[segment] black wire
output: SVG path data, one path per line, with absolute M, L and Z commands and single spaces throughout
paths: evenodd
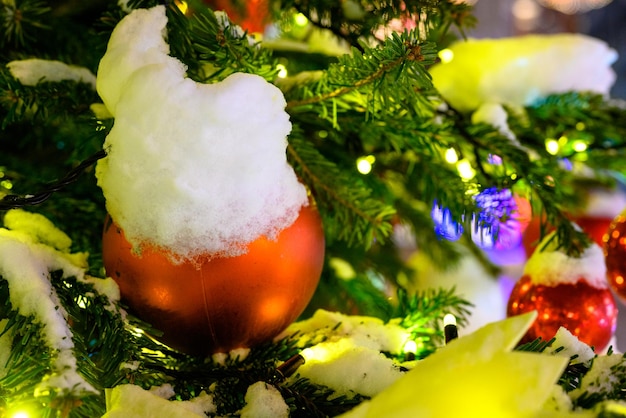
M 40 204 L 50 198 L 52 194 L 63 189 L 67 186 L 77 181 L 86 169 L 107 155 L 105 150 L 100 150 L 80 163 L 80 164 L 66 174 L 62 179 L 52 183 L 42 190 L 34 194 L 30 194 L 22 196 L 14 195 L 5 195 L 0 201 L 0 210 L 6 210 L 20 208 L 27 206 L 32 206 Z

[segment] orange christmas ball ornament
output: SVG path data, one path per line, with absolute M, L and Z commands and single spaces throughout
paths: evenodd
M 281 232 L 275 241 L 262 237 L 249 244 L 247 253 L 240 256 L 209 258 L 198 267 L 190 262 L 174 264 L 167 255 L 157 249 L 145 246 L 139 255 L 134 253 L 122 230 L 109 218 L 105 225 L 103 236 L 103 262 L 107 272 L 119 285 L 123 301 L 135 315 L 164 333 L 158 339 L 171 347 L 190 354 L 203 355 L 245 347 L 251 347 L 271 340 L 295 320 L 307 306 L 318 284 L 324 260 L 325 242 L 320 216 L 315 208 L 308 206 L 302 208 L 296 221 Z

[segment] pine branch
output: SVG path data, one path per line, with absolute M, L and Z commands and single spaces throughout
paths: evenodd
M 172 55 L 178 58 L 188 66 L 188 73 L 191 78 L 197 81 L 206 83 L 219 81 L 231 74 L 237 72 L 253 73 L 261 76 L 271 82 L 276 76 L 277 72 L 276 63 L 269 50 L 260 47 L 258 43 L 246 33 L 232 23 L 218 19 L 213 11 L 205 6 L 200 1 L 190 2 L 193 9 L 191 16 L 184 16 L 177 7 L 172 4 L 168 10 L 168 37 L 172 51 Z
M 626 115 L 626 110 L 612 104 L 608 104 L 597 94 L 567 93 L 550 96 L 526 108 L 527 119 L 521 118 L 510 118 L 509 122 L 512 129 L 524 145 L 532 149 L 541 158 L 531 161 L 524 159 L 512 159 L 514 173 L 528 186 L 537 199 L 535 203 L 542 216 L 542 230 L 547 231 L 549 226 L 555 227 L 559 246 L 572 256 L 579 256 L 589 244 L 590 240 L 585 234 L 577 230 L 566 214 L 575 212 L 581 201 L 577 183 L 578 175 L 567 168 L 567 163 L 580 164 L 593 169 L 598 182 L 602 182 L 610 174 L 605 170 L 613 168 L 622 171 L 626 156 L 624 152 L 624 137 L 626 130 L 623 120 Z M 551 138 L 561 140 L 562 145 L 555 156 L 545 150 L 545 141 Z M 584 141 L 588 149 L 583 152 L 573 152 L 572 146 L 575 141 Z
M 362 87 L 375 82 L 402 65 L 407 61 L 422 61 L 425 59 L 421 52 L 421 48 L 418 44 L 410 48 L 406 56 L 399 57 L 392 61 L 382 62 L 374 72 L 356 81 L 352 85 L 336 88 L 335 90 L 324 93 L 318 96 L 300 100 L 292 101 L 287 104 L 287 108 L 303 106 L 324 101 L 347 94 Z M 346 71 L 350 71 L 350 66 L 352 69 L 360 67 L 358 63 L 353 62 L 349 64 L 344 63 Z M 358 56 L 358 53 L 354 53 Z
M 337 416 L 351 409 L 368 398 L 358 394 L 350 398 L 344 395 L 338 397 L 332 389 L 311 384 L 307 379 L 300 378 L 286 385 L 280 385 L 278 388 L 283 396 L 295 408 L 290 416 L 294 417 L 311 418 L 323 418 Z
M 13 0 L 11 1 L 4 1 L 0 6 L 0 34 L 0 47 L 22 47 L 34 41 L 41 30 L 51 29 L 45 22 L 50 19 L 49 13 L 51 9 L 45 2 L 37 0 Z
M 287 151 L 296 172 L 304 181 L 311 190 L 319 204 L 324 220 L 325 229 L 330 232 L 329 236 L 345 241 L 350 245 L 362 244 L 367 249 L 376 239 L 383 239 L 391 233 L 390 221 L 394 211 L 389 205 L 371 195 L 371 190 L 366 187 L 358 177 L 341 170 L 334 164 L 328 160 L 298 132 L 292 132 L 289 145 Z
M 399 34 L 394 34 L 382 46 L 375 48 L 364 47 L 363 53 L 353 49 L 351 55 L 340 57 L 338 63 L 330 65 L 319 80 L 298 87 L 287 92 L 287 109 L 296 117 L 301 117 L 303 112 L 315 110 L 321 115 L 331 114 L 330 120 L 336 121 L 337 113 L 349 110 L 355 110 L 374 117 L 391 114 L 404 106 L 414 108 L 413 99 L 432 87 L 429 76 L 425 67 L 433 63 L 436 55 L 433 44 L 418 41 L 416 31 Z
M 71 119 L 83 116 L 92 116 L 89 105 L 100 101 L 93 88 L 85 84 L 67 81 L 52 83 L 48 82 L 40 83 L 36 86 L 24 86 L 12 77 L 7 68 L 1 68 L 0 73 L 0 117 L 2 121 L 0 129 L 6 129 L 9 125 L 21 122 L 55 124 L 66 122 Z
M 398 0 L 357 1 L 338 2 L 330 0 L 315 1 L 307 0 L 291 0 L 280 2 L 281 7 L 288 10 L 293 8 L 302 14 L 317 27 L 328 30 L 340 38 L 346 40 L 353 48 L 362 49 L 363 45 L 360 41 L 373 38 L 376 31 L 389 25 L 394 20 L 405 22 L 411 22 L 414 18 L 421 25 L 426 37 L 435 40 L 440 40 L 446 37 L 450 28 L 454 26 L 461 30 L 471 27 L 475 24 L 475 20 L 471 14 L 471 7 L 465 4 L 451 1 L 417 0 L 402 1 Z
M 462 326 L 466 324 L 470 314 L 471 303 L 457 296 L 454 289 L 434 289 L 434 288 L 411 296 L 401 289 L 397 293 L 398 301 L 396 310 L 391 318 L 401 318 L 400 324 L 410 332 L 413 340 L 423 342 L 420 353 L 416 353 L 417 358 L 423 358 L 432 353 L 443 344 L 443 329 L 442 318 L 449 313 L 455 316 L 458 324 Z
M 334 245 L 328 251 L 341 260 L 351 265 L 354 270 L 354 275 L 347 277 L 333 265 L 338 260 L 330 261 L 330 268 L 325 269 L 315 294 L 302 316 L 306 318 L 313 315 L 317 309 L 323 309 L 340 312 L 356 312 L 363 315 L 386 319 L 391 317 L 395 307 L 386 294 L 380 291 L 380 286 L 388 276 L 380 277 L 378 281 L 372 277 L 371 271 L 382 264 L 379 260 L 368 263 L 369 273 L 361 260 L 354 261 L 359 256 L 363 259 L 362 252 L 358 251 L 353 255 L 349 249 L 343 248 L 338 250 Z

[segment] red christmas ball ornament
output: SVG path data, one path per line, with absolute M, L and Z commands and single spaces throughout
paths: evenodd
M 604 236 L 608 231 L 613 218 L 604 217 L 588 216 L 578 216 L 573 218 L 574 222 L 581 227 L 581 228 L 594 242 L 600 246 L 603 246 L 603 240 Z
M 576 215 L 573 219 L 601 248 L 604 244 L 604 238 L 608 231 L 612 222 L 626 206 L 626 194 L 622 188 L 617 187 L 615 188 L 594 188 L 589 191 L 584 212 Z
M 605 236 L 604 248 L 605 260 L 607 271 L 608 282 L 616 294 L 626 303 L 626 211 L 616 217 L 611 223 Z
M 230 0 L 205 0 L 205 3 L 214 10 L 222 10 L 227 13 L 231 21 L 246 30 L 253 33 L 263 33 L 266 25 L 270 22 L 270 8 L 267 0 L 248 0 L 244 1 Z
M 548 248 L 542 251 L 535 251 L 525 267 L 523 275 L 514 286 L 507 304 L 507 316 L 513 316 L 536 310 L 539 315 L 521 342 L 528 342 L 538 338 L 549 340 L 554 336 L 560 327 L 564 327 L 582 341 L 600 352 L 607 347 L 615 332 L 617 317 L 617 307 L 605 277 L 606 273 L 604 266 L 602 250 L 598 245 L 594 244 L 579 258 L 570 257 L 559 251 L 554 251 Z
M 226 352 L 236 348 L 250 347 L 269 341 L 297 319 L 309 302 L 318 284 L 324 260 L 325 244 L 320 216 L 315 208 L 308 206 L 302 208 L 295 223 L 281 231 L 275 241 L 262 237 L 248 245 L 246 254 L 233 257 L 208 258 L 199 265 L 189 262 L 173 263 L 167 254 L 146 244 L 140 255 L 135 253 L 119 227 L 109 218 L 105 225 L 103 236 L 103 262 L 107 272 L 119 285 L 122 298 L 132 313 L 164 333 L 158 339 L 171 347 L 190 354 L 205 355 L 217 352 Z
M 607 232 L 612 220 L 612 218 L 584 215 L 580 215 L 571 217 L 573 222 L 577 224 L 592 240 L 594 242 L 600 246 L 602 246 L 604 236 Z M 523 238 L 524 248 L 527 256 L 530 257 L 535 250 L 540 239 L 540 218 L 533 218 L 525 232 Z M 550 232 L 555 229 L 550 225 L 545 232 Z
M 586 201 L 582 209 L 568 216 L 575 223 L 597 244 L 602 247 L 604 244 L 604 237 L 607 233 L 612 221 L 626 205 L 626 194 L 620 189 L 598 188 L 592 188 L 586 192 Z M 535 249 L 540 238 L 540 219 L 536 216 L 532 221 L 524 236 L 523 241 L 527 256 L 531 255 Z M 552 231 L 555 228 L 549 224 L 545 233 Z

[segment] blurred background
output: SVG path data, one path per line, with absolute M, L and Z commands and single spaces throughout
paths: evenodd
M 583 33 L 603 40 L 619 53 L 619 57 L 613 67 L 618 77 L 610 93 L 614 99 L 626 100 L 626 0 L 480 0 L 466 2 L 474 5 L 478 25 L 466 34 L 471 38 L 496 38 L 536 33 L 546 34 L 568 32 Z M 618 350 L 622 352 L 626 351 L 626 303 L 617 298 L 619 307 L 619 315 L 616 342 Z M 504 284 L 508 279 L 515 280 L 523 268 L 523 263 L 509 265 L 505 270 Z
M 476 0 L 466 2 L 474 5 L 479 25 L 467 35 L 478 38 L 489 37 L 493 38 L 534 33 L 576 32 L 590 35 L 605 41 L 619 53 L 620 57 L 613 67 L 619 76 L 611 94 L 617 98 L 626 99 L 626 0 Z

